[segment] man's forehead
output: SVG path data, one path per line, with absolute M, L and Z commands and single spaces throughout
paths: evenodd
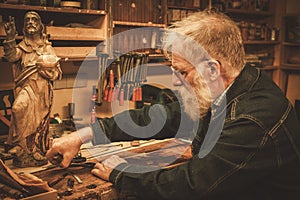
M 194 66 L 191 63 L 191 62 L 181 55 L 174 53 L 172 53 L 172 64 L 175 69 L 184 68 Z

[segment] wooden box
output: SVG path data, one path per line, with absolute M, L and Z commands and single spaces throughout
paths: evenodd
M 46 200 L 44 199 L 51 200 L 57 200 L 57 190 L 52 190 L 54 191 L 51 191 L 43 193 L 28 197 L 21 199 L 24 200 Z

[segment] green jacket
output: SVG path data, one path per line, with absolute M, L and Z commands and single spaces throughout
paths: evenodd
M 110 174 L 110 180 L 123 195 L 135 199 L 206 199 L 269 200 L 284 199 L 291 200 L 300 198 L 300 126 L 293 108 L 285 96 L 269 77 L 258 69 L 246 66 L 226 93 L 226 97 L 222 103 L 216 110 L 212 115 L 208 114 L 206 118 L 195 124 L 191 120 L 180 127 L 181 119 L 187 120 L 185 114 L 181 111 L 179 102 L 153 108 L 151 114 L 152 120 L 163 121 L 163 125 L 156 122 L 153 130 L 158 133 L 149 138 L 182 137 L 193 137 L 193 156 L 187 163 L 170 170 L 140 166 L 121 164 Z M 92 126 L 94 130 L 95 143 L 101 143 L 108 140 L 115 141 L 137 139 L 133 136 L 125 133 L 119 127 L 128 132 L 134 130 L 125 126 L 132 126 L 128 120 L 129 112 L 133 121 L 142 126 L 150 124 L 149 107 L 144 107 L 143 109 L 126 112 L 115 116 L 115 119 L 99 119 L 97 123 Z M 141 139 L 147 137 L 150 133 L 140 132 Z M 193 135 L 194 130 L 196 130 L 196 135 Z M 205 140 L 209 141 L 205 145 Z M 159 125 L 160 129 L 156 130 Z

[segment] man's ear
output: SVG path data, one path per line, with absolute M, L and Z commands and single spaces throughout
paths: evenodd
M 221 66 L 219 62 L 215 60 L 213 60 L 208 63 L 209 71 L 208 69 L 209 73 L 209 77 L 211 81 L 215 81 L 218 77 L 219 79 L 219 77 L 221 73 Z

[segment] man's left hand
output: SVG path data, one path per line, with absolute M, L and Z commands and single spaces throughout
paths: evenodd
M 123 163 L 127 163 L 127 161 L 122 158 L 119 157 L 115 155 L 114 155 L 109 158 L 105 160 L 101 163 L 100 162 L 95 165 L 91 172 L 93 174 L 104 180 L 109 181 L 109 177 L 112 171 L 119 165 Z

